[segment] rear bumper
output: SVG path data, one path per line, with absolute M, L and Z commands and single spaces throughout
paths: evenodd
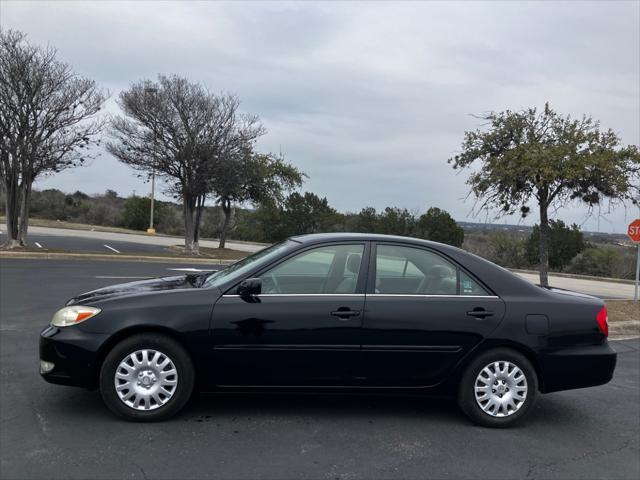
M 600 345 L 593 345 L 556 349 L 539 353 L 539 364 L 541 376 L 541 389 L 543 393 L 601 385 L 607 383 L 612 379 L 617 359 L 617 354 L 606 342 Z
M 48 382 L 56 384 L 93 388 L 95 384 L 95 365 L 96 353 L 108 336 L 97 334 L 88 334 L 76 327 L 59 328 L 50 326 L 41 331 L 39 343 L 40 360 L 54 364 L 53 370 L 46 372 L 40 371 L 41 376 Z

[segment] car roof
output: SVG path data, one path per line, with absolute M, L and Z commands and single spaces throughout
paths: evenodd
M 379 241 L 394 242 L 411 243 L 420 245 L 456 248 L 444 244 L 417 238 L 393 235 L 364 233 L 346 232 L 338 232 L 336 233 L 323 233 L 309 234 L 290 237 L 293 240 L 302 243 L 319 243 L 335 241 Z

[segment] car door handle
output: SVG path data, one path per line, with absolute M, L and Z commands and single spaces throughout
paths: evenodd
M 360 311 L 354 310 L 352 310 L 348 308 L 339 308 L 339 309 L 331 312 L 331 315 L 337 317 L 341 319 L 347 319 L 353 317 L 359 316 L 360 315 Z
M 495 314 L 493 312 L 486 310 L 482 308 L 475 308 L 474 310 L 467 312 L 467 315 L 470 316 L 481 319 L 483 319 L 487 317 L 493 316 Z

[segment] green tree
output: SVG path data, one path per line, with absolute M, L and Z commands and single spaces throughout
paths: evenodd
M 371 207 L 364 207 L 357 215 L 354 224 L 354 230 L 358 232 L 367 233 L 373 233 L 378 232 L 378 215 L 375 208 Z
M 322 198 L 311 192 L 306 192 L 302 195 L 296 192 L 288 196 L 284 204 L 284 210 L 281 215 L 285 220 L 285 229 L 287 236 L 305 234 L 325 232 L 330 231 L 337 214 L 336 210 L 329 206 L 326 197 Z
M 384 211 L 379 214 L 376 223 L 376 233 L 379 233 L 393 235 L 410 236 L 413 232 L 415 228 L 415 218 L 408 210 L 395 207 L 386 207 Z
M 67 196 L 59 190 L 55 189 L 47 189 L 39 192 L 34 191 L 33 201 L 31 208 L 31 214 L 36 218 L 40 218 L 56 220 L 68 220 L 67 203 Z
M 549 267 L 554 270 L 561 271 L 571 262 L 571 260 L 585 248 L 585 244 L 582 233 L 574 223 L 571 227 L 567 227 L 562 220 L 549 220 Z M 539 261 L 540 227 L 535 225 L 526 243 L 526 252 L 527 260 L 530 265 L 537 265 Z
M 478 161 L 480 165 L 469 177 L 467 182 L 476 198 L 481 201 L 480 208 L 498 208 L 500 214 L 512 214 L 519 210 L 524 217 L 530 212 L 529 204 L 532 200 L 537 204 L 540 220 L 539 251 L 540 284 L 548 286 L 549 250 L 549 230 L 548 209 L 561 207 L 570 202 L 577 201 L 592 207 L 608 199 L 612 204 L 630 201 L 636 204 L 640 193 L 640 153 L 636 146 L 623 146 L 619 137 L 611 130 L 601 131 L 598 122 L 587 116 L 577 120 L 557 113 L 546 104 L 542 111 L 532 108 L 519 112 L 492 112 L 480 117 L 490 125 L 487 131 L 466 131 L 461 153 L 448 160 L 455 169 L 470 167 Z
M 125 228 L 144 231 L 147 229 L 149 222 L 151 202 L 150 197 L 131 196 L 125 201 L 121 220 L 121 225 Z M 164 205 L 160 202 L 156 201 L 154 205 L 154 217 L 155 215 L 159 226 L 164 215 Z
M 218 171 L 214 172 L 209 186 L 222 208 L 224 215 L 224 221 L 220 235 L 219 248 L 224 248 L 229 227 L 233 203 L 239 203 L 250 202 L 254 204 L 273 203 L 277 205 L 281 204 L 285 193 L 302 185 L 304 174 L 292 165 L 273 155 L 255 153 L 248 146 L 236 155 L 231 155 L 218 163 Z
M 287 228 L 284 221 L 284 214 L 281 208 L 272 203 L 266 203 L 258 207 L 255 212 L 255 215 L 257 226 L 256 230 L 260 232 L 260 236 L 259 241 L 274 242 L 282 240 L 288 236 Z
M 596 276 L 609 277 L 614 276 L 614 270 L 619 263 L 622 257 L 615 249 L 608 247 L 591 247 L 586 249 L 573 260 L 569 269 L 572 273 Z
M 526 264 L 525 251 L 525 240 L 512 233 L 504 231 L 490 231 L 488 241 L 488 259 L 505 268 L 521 268 Z
M 461 247 L 464 241 L 464 231 L 447 212 L 436 207 L 432 207 L 418 219 L 416 229 L 416 234 L 421 237 L 426 239 L 459 247 Z
M 116 200 L 119 198 L 117 192 L 111 189 L 107 189 L 104 194 L 104 197 L 107 199 L 112 200 Z

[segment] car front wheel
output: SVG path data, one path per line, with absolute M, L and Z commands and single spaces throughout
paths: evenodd
M 181 345 L 172 338 L 160 334 L 151 333 L 132 336 L 117 344 L 107 355 L 103 363 L 100 374 L 100 389 L 103 400 L 110 410 L 127 420 L 140 421 L 156 421 L 166 419 L 176 414 L 190 398 L 194 383 L 194 370 L 190 357 Z
M 489 427 L 510 427 L 524 418 L 531 409 L 535 401 L 538 390 L 537 376 L 531 364 L 524 356 L 517 352 L 509 349 L 495 349 L 481 354 L 471 362 L 465 371 L 459 389 L 458 403 L 465 414 L 478 424 Z

